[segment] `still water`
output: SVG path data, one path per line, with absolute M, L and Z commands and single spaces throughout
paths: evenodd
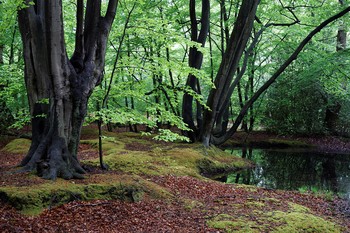
M 254 185 L 261 187 L 274 189 L 295 190 L 303 191 L 332 192 L 337 193 L 341 196 L 350 199 L 350 154 L 344 154 L 324 153 L 312 151 L 300 151 L 288 149 L 262 149 L 242 148 L 229 150 L 232 154 L 247 158 L 256 164 L 255 168 L 228 175 L 222 178 L 229 183 L 238 183 Z

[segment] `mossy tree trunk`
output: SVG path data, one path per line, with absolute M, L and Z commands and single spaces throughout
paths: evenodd
M 39 175 L 47 179 L 54 179 L 61 177 L 66 179 L 81 178 L 84 171 L 77 160 L 77 152 L 81 129 L 87 110 L 87 102 L 95 86 L 101 82 L 107 40 L 110 29 L 115 16 L 118 0 L 109 0 L 106 16 L 101 16 L 101 1 L 95 0 L 88 0 L 84 9 L 84 0 L 77 0 L 76 40 L 74 55 L 69 59 L 65 47 L 62 12 L 62 0 L 35 0 L 33 5 L 19 11 L 19 23 L 23 44 L 23 52 L 25 64 L 25 79 L 32 118 L 32 142 L 29 152 L 20 164 L 25 171 L 37 170 Z

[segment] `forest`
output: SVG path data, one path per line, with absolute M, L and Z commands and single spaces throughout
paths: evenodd
M 350 112 L 349 79 L 350 51 L 347 47 L 350 4 L 347 0 L 179 0 L 101 0 L 0 0 L 0 205 L 0 232 L 68 231 L 87 232 L 300 232 L 310 228 L 315 232 L 349 232 L 350 202 Z M 57 220 L 62 212 L 65 216 L 61 222 Z M 115 214 L 112 209 L 119 209 L 123 214 Z M 76 225 L 69 218 L 79 219 Z M 103 219 L 104 225 L 96 219 Z

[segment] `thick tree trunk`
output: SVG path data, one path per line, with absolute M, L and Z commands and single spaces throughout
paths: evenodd
M 19 24 L 23 42 L 25 67 L 25 78 L 32 118 L 32 142 L 29 152 L 20 164 L 24 171 L 37 170 L 38 174 L 47 179 L 54 179 L 61 177 L 66 179 L 81 178 L 84 171 L 77 160 L 77 153 L 81 129 L 87 110 L 87 102 L 94 88 L 101 80 L 101 76 L 104 64 L 104 58 L 108 34 L 115 15 L 117 1 L 110 1 L 108 9 L 105 17 L 101 17 L 100 13 L 101 5 L 100 1 L 88 0 L 85 17 L 85 24 L 83 28 L 83 0 L 78 0 L 76 48 L 72 60 L 68 59 L 65 47 L 62 14 L 62 1 L 58 0 L 47 1 L 43 0 L 36 0 L 35 5 L 19 11 Z

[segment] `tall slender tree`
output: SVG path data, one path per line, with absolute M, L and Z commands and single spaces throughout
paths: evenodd
M 36 170 L 41 177 L 48 179 L 54 179 L 61 177 L 66 179 L 81 178 L 84 171 L 77 158 L 77 152 L 83 121 L 87 111 L 87 102 L 93 90 L 101 81 L 104 67 L 107 39 L 115 17 L 118 0 L 109 0 L 106 13 L 102 15 L 101 10 L 102 0 L 87 0 L 85 7 L 84 0 L 76 0 L 76 23 L 75 48 L 72 58 L 68 58 L 64 36 L 62 9 L 62 0 L 27 0 L 27 7 L 18 12 L 18 20 L 23 43 L 23 52 L 25 64 L 25 78 L 32 119 L 32 143 L 29 151 L 21 163 L 24 171 Z
M 200 22 L 200 28 L 199 30 L 196 9 L 196 0 L 190 0 L 189 5 L 190 17 L 191 27 L 190 25 L 191 33 L 191 39 L 192 41 L 200 43 L 201 46 L 204 47 L 208 34 L 210 21 L 209 22 L 210 9 L 210 5 L 209 0 L 202 0 L 202 6 Z M 183 99 L 182 112 L 182 116 L 184 121 L 189 127 L 191 131 L 186 131 L 185 134 L 189 137 L 191 141 L 196 141 L 199 135 L 199 131 L 198 130 L 202 122 L 202 116 L 201 105 L 196 101 L 196 120 L 199 127 L 195 125 L 195 117 L 193 117 L 193 96 L 188 93 L 184 93 Z M 202 52 L 195 47 L 191 47 L 189 53 L 189 66 L 196 69 L 200 69 L 202 65 L 203 60 L 203 56 Z M 197 78 L 194 74 L 189 74 L 186 84 L 191 89 L 198 94 L 201 92 L 199 82 Z

